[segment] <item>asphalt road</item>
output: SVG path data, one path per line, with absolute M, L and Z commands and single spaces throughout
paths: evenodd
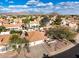
M 76 55 L 79 55 L 79 44 L 76 45 L 76 46 L 68 50 L 58 54 L 53 56 L 50 57 L 52 58 L 76 58 Z

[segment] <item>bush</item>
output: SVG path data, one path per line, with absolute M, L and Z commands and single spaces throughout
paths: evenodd
M 57 17 L 53 23 L 55 24 L 53 25 L 60 25 L 62 20 L 61 17 L 62 16 L 57 16 Z
M 11 30 L 10 33 L 11 34 L 20 34 L 21 36 L 22 32 L 22 31 Z
M 49 18 L 45 16 L 43 19 L 42 18 L 40 22 L 39 22 L 41 27 L 43 27 L 47 25 L 50 20 Z
M 75 43 L 77 42 L 73 39 L 68 41 L 71 41 L 69 42 Z
M 5 31 L 7 29 L 3 26 L 0 26 L 0 32 Z

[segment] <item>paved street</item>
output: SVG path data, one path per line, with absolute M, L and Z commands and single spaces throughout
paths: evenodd
M 74 47 L 68 50 L 58 54 L 53 56 L 50 57 L 52 58 L 76 58 L 76 56 L 74 55 L 78 54 L 79 56 L 79 44 Z

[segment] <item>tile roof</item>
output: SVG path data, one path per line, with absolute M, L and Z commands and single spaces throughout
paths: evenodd
M 9 39 L 10 35 L 0 35 L 0 44 L 4 44 L 9 42 Z
M 37 24 L 39 24 L 39 21 L 35 19 L 33 19 L 35 20 L 30 22 L 30 23 Z
M 43 40 L 47 38 L 48 37 L 46 37 L 44 32 L 36 31 L 30 31 L 32 32 L 28 32 L 28 36 L 26 36 L 27 39 L 32 42 L 34 41 Z
M 28 36 L 26 36 L 26 40 L 27 39 L 31 42 L 42 40 L 47 39 L 47 37 L 46 37 L 44 32 L 36 31 L 30 31 L 32 32 L 28 32 Z M 9 42 L 9 39 L 11 35 L 0 35 L 0 44 L 4 44 Z
M 16 27 L 21 26 L 20 22 L 19 24 L 3 24 L 3 26 L 8 27 Z

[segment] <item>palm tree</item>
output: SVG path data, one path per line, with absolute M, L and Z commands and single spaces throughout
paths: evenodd
M 20 54 L 21 51 L 23 48 L 26 48 L 28 50 L 29 47 L 29 41 L 24 38 L 20 38 L 19 35 L 16 34 L 14 34 L 10 37 L 10 39 L 9 39 L 9 43 L 11 47 L 14 49 L 14 51 L 17 51 L 17 55 Z M 24 46 L 23 45 L 24 45 Z M 23 46 L 23 47 L 22 47 Z M 26 47 L 27 47 L 27 48 Z

